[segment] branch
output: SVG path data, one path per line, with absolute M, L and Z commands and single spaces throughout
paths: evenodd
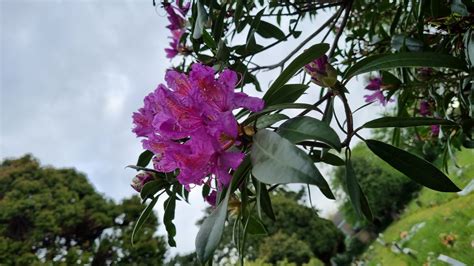
M 349 18 L 349 16 L 351 12 L 353 0 L 349 0 L 345 9 L 345 13 L 340 27 L 335 38 L 331 47 L 331 49 L 328 55 L 328 58 L 332 58 L 338 43 L 339 39 L 341 36 L 343 32 Z
M 342 7 L 319 28 L 313 33 L 304 40 L 291 52 L 282 60 L 278 63 L 273 65 L 265 66 L 254 68 L 251 70 L 252 72 L 257 70 L 264 69 L 270 70 L 274 69 L 278 67 L 281 67 L 290 59 L 305 45 L 315 37 L 331 23 L 338 15 L 345 8 L 343 7 Z

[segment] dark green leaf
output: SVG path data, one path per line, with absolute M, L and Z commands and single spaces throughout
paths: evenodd
M 176 228 L 173 222 L 175 215 L 176 199 L 175 195 L 171 195 L 164 203 L 164 213 L 163 222 L 165 226 L 168 236 L 168 244 L 172 247 L 176 247 L 176 243 L 174 239 L 174 237 L 176 234 Z
M 269 193 L 265 184 L 261 184 L 260 189 L 260 194 L 258 195 L 259 197 L 260 206 L 263 211 L 271 220 L 275 221 L 275 216 L 272 205 Z
M 147 220 L 151 213 L 158 200 L 158 197 L 155 197 L 143 211 L 140 216 L 136 222 L 132 232 L 131 240 L 133 246 L 134 243 L 134 239 L 136 234 L 141 228 L 146 220 Z
M 140 167 L 146 167 L 148 165 L 152 158 L 154 154 L 150 151 L 149 150 L 145 150 L 145 151 L 141 153 L 139 157 L 136 165 Z
M 224 229 L 227 213 L 228 203 L 231 189 L 228 189 L 226 195 L 217 207 L 203 222 L 197 235 L 195 243 L 196 247 L 196 253 L 198 258 L 202 263 L 206 263 L 211 258 L 221 239 Z
M 210 34 L 205 30 L 203 30 L 202 35 L 203 40 L 206 45 L 211 49 L 216 49 L 217 47 L 217 46 L 214 40 Z
M 271 184 L 303 183 L 317 185 L 327 198 L 335 199 L 327 183 L 308 155 L 286 139 L 274 132 L 266 130 L 260 130 L 253 138 L 254 142 L 251 151 L 251 158 L 253 167 L 252 174 L 260 181 L 264 183 Z
M 278 128 L 277 133 L 294 143 L 301 142 L 307 140 L 314 140 L 323 142 L 327 144 L 340 152 L 341 147 L 341 143 L 339 138 L 336 132 L 326 123 L 311 117 L 302 116 L 304 117 L 297 117 L 290 119 L 285 122 Z
M 285 38 L 285 34 L 281 30 L 280 28 L 272 24 L 265 21 L 260 21 L 260 22 L 256 31 L 259 35 L 265 38 L 274 38 L 279 40 Z
M 345 79 L 361 74 L 377 70 L 405 67 L 443 67 L 462 70 L 466 71 L 467 70 L 465 62 L 458 58 L 445 54 L 430 52 L 415 52 L 411 53 L 407 52 L 403 52 L 403 53 L 379 55 L 368 57 L 358 62 L 345 73 L 344 78 Z
M 277 113 L 276 114 L 266 115 L 262 116 L 257 119 L 256 126 L 257 129 L 261 129 L 266 128 L 276 123 L 277 122 L 284 120 L 289 119 L 289 117 L 283 114 Z
M 326 152 L 322 154 L 321 151 L 315 150 L 310 155 L 314 162 L 322 162 L 335 166 L 341 166 L 345 164 L 344 160 L 337 156 L 331 153 L 327 152 Z
M 248 222 L 247 224 L 246 231 L 248 234 L 255 235 L 266 235 L 269 233 L 268 232 L 263 223 L 259 218 L 253 215 L 250 215 L 248 218 Z
M 351 163 L 349 159 L 346 162 L 346 168 L 345 175 L 347 190 L 352 204 L 356 212 L 359 217 L 365 216 L 367 220 L 372 221 L 373 217 L 366 197 L 361 189 Z
M 318 110 L 318 108 L 310 104 L 298 103 L 289 103 L 285 104 L 278 104 L 267 107 L 261 111 L 257 113 L 252 114 L 243 124 L 247 124 L 254 120 L 258 117 L 264 114 L 279 110 L 292 109 L 301 109 Z M 235 116 L 239 118 L 243 117 L 244 115 L 248 113 L 249 112 L 242 112 Z
M 279 93 L 280 90 L 293 75 L 307 64 L 325 54 L 329 50 L 329 45 L 324 43 L 316 44 L 312 46 L 306 50 L 298 56 L 286 67 L 272 84 L 264 96 L 264 99 L 268 99 L 271 95 Z
M 368 122 L 363 125 L 364 128 L 375 128 L 398 127 L 411 127 L 418 126 L 439 125 L 450 125 L 452 126 L 457 124 L 453 122 L 448 120 L 435 118 L 423 117 L 382 117 Z
M 308 88 L 310 86 L 303 84 L 286 84 L 281 87 L 278 94 L 269 95 L 268 97 L 264 98 L 266 106 L 269 106 L 277 104 L 286 103 L 292 103 L 296 101 L 297 99 L 301 97 Z
M 147 199 L 148 198 L 153 198 L 156 193 L 162 189 L 165 188 L 168 183 L 166 181 L 162 180 L 153 180 L 151 181 L 150 181 L 145 184 L 140 192 L 140 195 L 143 200 Z
M 460 190 L 446 175 L 430 163 L 422 158 L 388 144 L 374 140 L 366 140 L 365 142 L 370 150 L 379 157 L 396 169 L 410 178 L 422 185 L 437 191 L 446 192 L 456 192 Z

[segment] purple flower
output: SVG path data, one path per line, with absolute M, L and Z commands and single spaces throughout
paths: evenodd
M 234 109 L 245 108 L 255 112 L 264 108 L 264 102 L 260 99 L 241 93 L 234 92 L 237 82 L 237 74 L 230 70 L 224 70 L 217 78 L 213 68 L 194 63 L 188 75 L 171 70 L 167 72 L 165 78 L 167 86 L 160 84 L 155 91 L 149 94 L 145 99 L 145 106 L 133 114 L 134 132 L 140 137 L 146 137 L 143 141 L 143 147 L 155 154 L 153 161 L 154 168 L 161 172 L 171 172 L 179 169 L 177 180 L 188 189 L 193 185 L 200 185 L 212 178 L 216 178 L 219 186 L 228 185 L 231 179 L 230 170 L 238 167 L 243 159 L 244 154 L 240 152 L 231 152 L 227 150 L 238 142 L 238 124 L 232 112 Z
M 190 2 L 182 5 L 179 0 L 178 0 L 173 4 L 168 4 L 164 7 L 168 15 L 167 17 L 170 23 L 167 27 L 171 32 L 171 37 L 170 47 L 165 49 L 166 54 L 167 58 L 171 59 L 175 57 L 176 55 L 184 53 L 187 49 L 180 41 L 184 33 L 186 24 L 186 15 L 189 10 L 190 6 Z
M 185 17 L 190 7 L 190 2 L 187 3 L 181 6 L 179 0 L 177 0 L 175 4 L 168 4 L 165 8 L 166 11 L 168 15 L 167 17 L 170 24 L 166 27 L 172 31 L 184 28 L 185 26 L 186 21 Z
M 187 50 L 186 49 L 186 48 L 180 41 L 184 31 L 180 29 L 178 29 L 172 31 L 171 42 L 169 43 L 170 47 L 169 48 L 165 48 L 166 57 L 170 59 L 174 58 L 177 55 Z
M 423 100 L 420 102 L 419 111 L 420 115 L 425 116 L 427 116 L 431 114 L 430 107 L 430 105 L 428 101 L 427 100 Z
M 217 202 L 217 191 L 213 190 L 209 195 L 205 197 L 205 201 L 209 203 L 211 206 L 215 207 Z
M 437 137 L 439 135 L 440 131 L 440 126 L 438 125 L 431 125 L 431 132 L 432 136 Z
M 371 91 L 373 91 L 373 93 L 368 95 L 364 95 L 365 101 L 365 102 L 369 102 L 378 101 L 384 106 L 389 102 L 393 102 L 394 100 L 393 99 L 389 100 L 383 95 L 382 81 L 380 78 L 376 77 L 369 80 L 369 84 L 364 88 Z
M 324 55 L 314 60 L 305 66 L 305 70 L 311 77 L 313 82 L 318 85 L 324 87 L 330 87 L 334 86 L 337 80 L 337 72 L 328 61 L 328 56 Z
M 151 173 L 145 172 L 141 172 L 135 176 L 132 180 L 131 186 L 138 192 L 141 192 L 142 189 L 145 184 L 150 181 L 153 180 L 153 176 Z
M 369 84 L 365 87 L 365 89 L 374 91 L 378 91 L 381 90 L 382 82 L 381 78 L 375 77 L 376 78 L 372 78 L 369 80 Z

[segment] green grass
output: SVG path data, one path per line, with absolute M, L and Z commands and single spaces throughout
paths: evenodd
M 400 218 L 385 230 L 383 236 L 386 246 L 375 241 L 361 259 L 369 261 L 368 265 L 422 265 L 430 261 L 430 265 L 448 265 L 436 260 L 439 254 L 444 254 L 470 265 L 474 265 L 474 250 L 472 246 L 474 239 L 474 192 L 466 196 L 459 196 L 455 193 L 442 193 L 427 189 L 422 189 L 418 198 L 410 203 Z M 462 166 L 462 170 L 452 168 L 450 174 L 451 179 L 462 188 L 474 178 L 474 151 L 466 150 L 458 154 L 458 164 Z M 391 251 L 391 243 L 400 241 L 402 232 L 409 231 L 415 224 L 426 222 L 425 226 L 418 231 L 413 237 L 402 246 L 416 251 L 416 258 L 403 254 L 397 254 Z M 457 238 L 451 248 L 442 243 L 442 236 L 449 234 L 453 235 Z

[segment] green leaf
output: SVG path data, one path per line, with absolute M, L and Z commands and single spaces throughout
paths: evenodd
M 197 6 L 197 16 L 194 27 L 193 35 L 193 39 L 197 39 L 201 38 L 206 23 L 208 19 L 208 15 L 201 1 L 199 0 L 198 0 L 196 4 Z
M 356 63 L 355 65 L 348 69 L 344 76 L 345 79 L 361 74 L 377 70 L 405 67 L 443 67 L 467 71 L 466 65 L 464 61 L 458 58 L 445 54 L 430 52 L 401 52 L 403 53 L 379 55 L 368 57 Z
M 371 211 L 366 197 L 361 189 L 351 163 L 349 159 L 346 162 L 346 167 L 345 176 L 347 189 L 348 195 L 349 193 L 350 200 L 356 212 L 359 217 L 365 216 L 367 220 L 371 221 L 373 220 L 373 216 Z
M 250 215 L 248 218 L 248 224 L 247 222 L 246 232 L 252 235 L 266 235 L 269 233 L 268 232 L 263 223 L 259 218 L 253 215 Z
M 168 183 L 166 181 L 162 180 L 153 180 L 151 181 L 150 181 L 145 184 L 140 192 L 140 195 L 143 200 L 147 199 L 148 198 L 153 198 L 156 193 L 162 189 L 165 188 Z
M 214 40 L 210 34 L 205 30 L 203 30 L 202 35 L 203 40 L 206 45 L 210 48 L 212 49 L 216 49 L 217 47 L 217 46 Z
M 306 50 L 298 56 L 286 67 L 272 84 L 266 93 L 263 98 L 268 99 L 271 95 L 279 93 L 279 92 L 283 85 L 285 85 L 288 80 L 290 80 L 293 75 L 307 64 L 325 54 L 329 50 L 329 45 L 324 43 L 316 44 L 312 46 Z
M 265 184 L 261 184 L 260 189 L 260 194 L 258 195 L 259 197 L 260 206 L 263 211 L 270 219 L 274 221 L 276 220 L 271 201 L 269 193 L 267 188 Z
M 228 189 L 225 197 L 217 207 L 203 222 L 197 235 L 195 243 L 196 247 L 196 253 L 199 260 L 203 264 L 207 262 L 211 258 L 221 239 L 224 229 L 227 213 L 228 203 L 231 189 Z
M 399 128 L 404 127 L 424 126 L 433 125 L 450 125 L 452 126 L 457 124 L 453 122 L 448 120 L 435 118 L 423 117 L 382 117 L 368 122 L 363 125 L 364 128 L 378 128 L 395 127 Z
M 149 151 L 150 150 L 145 150 L 145 151 L 141 153 L 138 159 L 136 166 L 142 167 L 146 167 L 149 163 L 154 155 L 153 152 Z
M 174 236 L 176 236 L 176 228 L 173 222 L 175 215 L 176 199 L 175 195 L 171 195 L 164 203 L 164 213 L 163 222 L 165 226 L 168 236 L 168 244 L 172 247 L 176 247 L 176 243 L 174 239 Z
M 422 158 L 388 144 L 375 140 L 366 140 L 365 142 L 369 149 L 376 155 L 385 161 L 393 167 L 408 177 L 424 186 L 437 191 L 446 192 L 456 192 L 460 190 L 446 175 L 430 163 Z
M 324 152 L 322 155 L 322 152 L 318 150 L 314 150 L 310 155 L 314 162 L 322 162 L 335 166 L 340 166 L 345 165 L 345 164 L 344 160 L 339 157 L 338 156 L 328 152 Z
M 256 126 L 257 129 L 261 129 L 266 128 L 276 123 L 277 122 L 284 120 L 289 119 L 289 117 L 283 114 L 277 113 L 275 114 L 274 114 L 262 116 L 257 119 Z
M 309 87 L 308 85 L 302 84 L 286 84 L 281 87 L 278 94 L 269 95 L 268 97 L 264 97 L 264 99 L 266 106 L 269 106 L 277 104 L 287 103 L 291 103 L 295 102 L 298 98 L 300 98 Z
M 254 142 L 251 149 L 252 173 L 259 181 L 269 184 L 277 184 L 300 183 L 317 185 L 325 196 L 331 199 L 335 199 L 328 184 L 314 164 L 310 157 L 304 152 L 289 141 L 274 132 L 266 130 L 260 130 L 253 137 Z
M 323 142 L 327 144 L 333 148 L 339 151 L 341 150 L 341 143 L 339 138 L 337 134 L 328 124 L 324 122 L 311 117 L 302 116 L 304 117 L 297 117 L 290 119 L 285 122 L 278 128 L 277 133 L 281 136 L 289 140 L 294 143 L 296 143 L 307 140 L 314 140 Z
M 285 104 L 279 104 L 270 106 L 257 113 L 251 114 L 243 124 L 245 125 L 253 121 L 262 115 L 268 113 L 279 110 L 292 109 L 299 109 L 314 110 L 318 110 L 318 108 L 310 104 L 298 103 L 289 103 Z M 236 115 L 237 119 L 238 119 L 242 117 L 249 112 L 240 112 Z
M 133 229 L 131 239 L 132 245 L 134 244 L 134 240 L 136 233 L 140 230 L 144 223 L 149 217 L 152 211 L 158 200 L 158 197 L 155 197 L 143 211 L 135 224 L 134 228 Z
M 279 40 L 285 38 L 285 34 L 281 30 L 280 28 L 272 24 L 265 21 L 260 21 L 260 22 L 256 31 L 258 34 L 264 38 L 274 38 Z

